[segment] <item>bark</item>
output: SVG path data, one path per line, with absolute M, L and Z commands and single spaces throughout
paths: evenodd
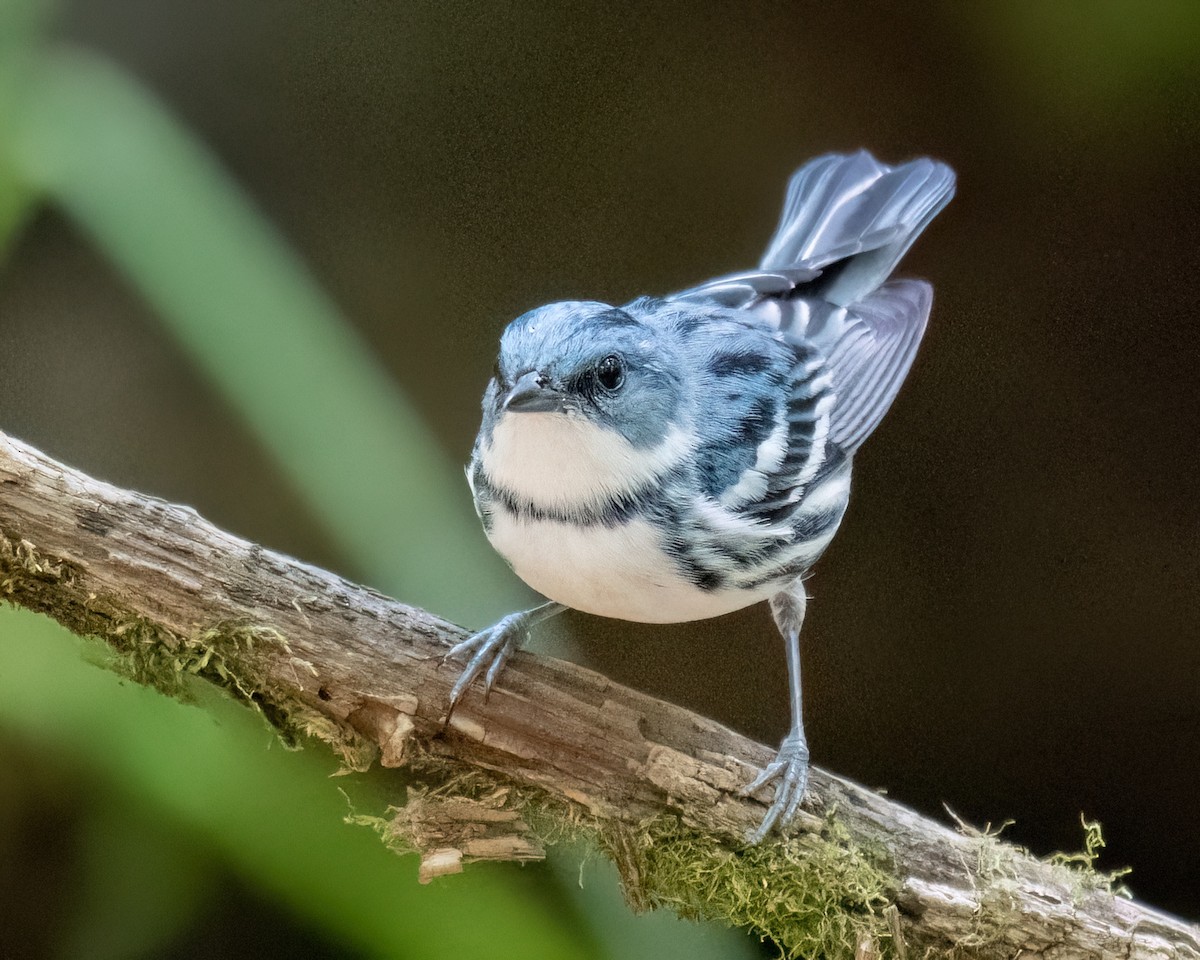
M 813 770 L 806 804 L 792 835 L 748 850 L 743 839 L 764 814 L 771 787 L 748 799 L 738 793 L 774 752 L 709 720 L 564 661 L 516 654 L 487 703 L 473 690 L 447 721 L 447 696 L 459 668 L 441 657 L 465 632 L 433 615 L 217 529 L 190 509 L 113 487 L 73 470 L 0 432 L 0 591 L 14 602 L 48 614 L 78 633 L 103 637 L 151 680 L 190 672 L 223 685 L 283 727 L 315 733 L 342 750 L 352 765 L 411 766 L 415 785 L 387 831 L 422 850 L 424 877 L 455 870 L 474 858 L 524 859 L 539 856 L 539 832 L 559 824 L 591 831 L 617 861 L 633 904 L 673 903 L 686 911 L 757 924 L 789 950 L 821 950 L 830 955 L 1200 958 L 1200 928 L 1110 892 L 1102 877 L 1046 863 L 995 838 L 948 827 L 819 768 Z M 835 897 L 846 913 L 846 923 L 824 919 L 803 937 L 783 921 L 811 896 Z M 759 905 L 755 888 L 739 902 L 726 888 L 749 877 L 775 900 Z

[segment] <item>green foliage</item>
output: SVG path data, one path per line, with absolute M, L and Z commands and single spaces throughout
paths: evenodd
M 1087 3 L 1044 2 L 1040 0 L 1010 0 L 1006 2 L 963 7 L 966 21 L 972 22 L 979 46 L 991 56 L 997 75 L 1007 79 L 1010 95 L 1031 106 L 1028 121 L 1046 123 L 1058 132 L 1066 119 L 1092 115 L 1099 120 L 1091 125 L 1070 124 L 1073 130 L 1085 130 L 1099 139 L 1143 124 L 1147 113 L 1158 111 L 1174 92 L 1188 90 L 1200 35 L 1200 6 L 1190 0 L 1157 0 L 1151 3 L 1132 3 L 1127 0 L 1093 0 Z
M 266 224 L 208 153 L 184 132 L 152 96 L 109 63 L 77 50 L 44 53 L 33 69 L 7 161 L 28 188 L 55 202 L 82 226 L 158 310 L 160 319 L 277 461 L 353 566 L 383 589 L 470 622 L 482 622 L 511 605 L 518 594 L 485 543 L 469 504 L 459 467 L 452 465 L 405 399 L 275 230 Z M 474 573 L 472 592 L 457 589 L 465 568 Z
M 29 84 L 35 61 L 36 42 L 41 32 L 44 14 L 40 3 L 0 1 L 0 145 L 12 143 L 17 133 L 25 107 L 23 95 Z M 0 258 L 5 253 L 36 199 L 36 191 L 15 167 L 11 153 L 0 147 Z
M 594 950 L 571 910 L 549 909 L 539 877 L 526 871 L 477 868 L 447 884 L 417 885 L 414 860 L 394 857 L 369 832 L 343 824 L 347 802 L 328 780 L 338 767 L 322 750 L 293 753 L 269 748 L 275 738 L 264 730 L 261 720 L 222 695 L 205 696 L 203 711 L 167 698 L 87 662 L 84 654 L 93 647 L 54 624 L 23 611 L 0 609 L 0 724 L 39 753 L 62 758 L 78 775 L 100 783 L 137 820 L 161 821 L 196 838 L 275 898 L 369 956 L 595 957 Z M 372 781 L 339 780 L 364 809 L 379 802 Z

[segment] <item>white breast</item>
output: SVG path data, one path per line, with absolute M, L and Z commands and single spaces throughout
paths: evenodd
M 550 599 L 592 614 L 643 622 L 679 622 L 716 616 L 751 604 L 760 598 L 739 591 L 705 592 L 690 582 L 664 550 L 659 529 L 636 517 L 610 525 L 516 515 L 495 502 L 488 535 L 491 543 L 527 584 Z M 557 413 L 510 413 L 500 416 L 490 443 L 481 444 L 480 454 L 489 482 L 544 511 L 564 517 L 580 516 L 642 488 L 691 454 L 692 444 L 684 430 L 672 425 L 661 442 L 650 448 L 636 448 L 619 434 L 579 418 Z
M 618 433 L 598 426 L 582 418 L 562 413 L 504 413 L 497 422 L 490 442 L 482 443 L 480 453 L 488 480 L 546 510 L 564 512 L 598 506 L 644 486 L 690 453 L 692 444 L 683 429 L 673 425 L 656 446 L 637 449 Z
M 655 623 L 682 622 L 721 615 L 757 602 L 761 597 L 738 590 L 703 592 L 683 576 L 662 548 L 659 531 L 652 524 L 636 519 L 610 527 L 597 524 L 586 527 L 567 522 L 518 518 L 501 507 L 494 515 L 488 538 L 524 581 L 546 597 L 587 613 L 633 621 Z

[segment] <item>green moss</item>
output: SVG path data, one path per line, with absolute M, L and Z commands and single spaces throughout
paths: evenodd
M 891 941 L 886 912 L 895 888 L 885 864 L 851 842 L 844 828 L 831 816 L 821 832 L 733 851 L 708 836 L 685 829 L 672 817 L 654 818 L 635 831 L 601 834 L 600 841 L 619 865 L 630 900 L 637 906 L 670 906 L 684 917 L 712 919 L 747 927 L 773 939 L 787 957 L 853 958 L 861 941 L 874 944 L 886 954 Z
M 1097 821 L 1090 821 L 1081 813 L 1080 820 L 1084 833 L 1084 849 L 1075 853 L 1055 852 L 1042 861 L 1054 868 L 1059 878 L 1080 895 L 1097 890 L 1119 895 L 1128 895 L 1128 891 L 1118 881 L 1132 871 L 1129 867 L 1107 871 L 1098 871 L 1096 864 L 1105 845 L 1101 824 Z M 989 823 L 980 831 L 955 818 L 961 833 L 978 838 L 978 860 L 974 867 L 974 873 L 983 884 L 1003 885 L 1004 881 L 1016 881 L 1021 875 L 1020 860 L 1027 857 L 1037 859 L 1028 849 L 1015 844 L 1001 841 L 1000 836 L 1014 821 L 1005 821 L 995 828 Z
M 668 906 L 683 916 L 748 927 L 776 942 L 785 956 L 851 960 L 865 942 L 874 957 L 894 956 L 896 881 L 886 851 L 855 844 L 832 811 L 819 832 L 735 850 L 664 815 L 633 825 L 598 820 L 582 807 L 533 789 L 520 787 L 415 743 L 405 772 L 419 799 L 463 798 L 519 812 L 533 839 L 544 845 L 570 839 L 586 839 L 610 855 L 620 870 L 627 899 L 635 910 Z M 209 682 L 262 713 L 289 746 L 317 736 L 342 754 L 347 769 L 366 770 L 375 756 L 376 746 L 296 697 L 294 689 L 271 679 L 283 655 L 302 671 L 310 667 L 292 654 L 286 638 L 267 625 L 222 622 L 183 636 L 121 609 L 112 598 L 78 600 L 79 590 L 66 589 L 77 575 L 70 562 L 44 555 L 30 542 L 0 536 L 0 594 L 19 604 L 51 615 L 78 634 L 99 636 L 117 653 L 107 662 L 134 680 L 186 700 L 198 679 Z M 993 944 L 1000 947 L 1025 851 L 998 839 L 1005 826 L 977 831 L 960 822 L 960 829 L 978 840 L 976 862 L 964 864 L 975 878 L 978 904 L 972 931 L 946 955 L 983 956 Z M 1095 866 L 1104 842 L 1099 823 L 1084 821 L 1084 851 L 1047 858 L 1081 899 L 1092 891 L 1124 892 L 1118 881 L 1128 870 L 1101 872 Z M 373 828 L 393 850 L 408 853 L 423 847 L 415 812 L 389 808 L 384 817 L 350 812 L 346 821 Z
M 76 568 L 66 560 L 46 554 L 27 540 L 0 535 L 0 595 L 19 605 L 49 615 L 80 636 L 92 636 L 105 641 L 112 653 L 101 664 L 183 702 L 193 702 L 197 679 L 219 687 L 264 716 L 288 748 L 297 748 L 306 736 L 324 740 L 340 754 L 347 769 L 362 770 L 369 766 L 377 753 L 376 746 L 302 701 L 291 689 L 273 680 L 269 666 L 282 655 L 292 657 L 286 638 L 271 626 L 249 623 L 217 623 L 183 636 L 126 609 L 117 598 L 88 595 L 81 603 L 71 585 L 76 579 Z M 293 656 L 298 670 L 307 665 Z
M 675 816 L 664 815 L 633 825 L 598 820 L 581 806 L 506 781 L 449 758 L 424 753 L 414 757 L 407 769 L 422 801 L 463 798 L 490 804 L 501 795 L 504 808 L 518 813 L 539 846 L 578 841 L 605 852 L 618 866 L 626 899 L 637 912 L 666 906 L 685 917 L 747 927 L 777 943 L 783 956 L 851 960 L 864 940 L 874 945 L 876 957 L 895 956 L 887 911 L 891 909 L 896 886 L 883 850 L 867 850 L 854 843 L 833 812 L 819 833 L 734 850 L 709 836 L 683 826 Z M 427 846 L 405 811 L 392 807 L 381 817 L 350 810 L 346 822 L 370 827 L 396 852 L 407 853 Z
M 207 628 L 191 636 L 180 636 L 140 617 L 132 617 L 112 623 L 104 637 L 118 654 L 112 666 L 138 683 L 153 687 L 168 695 L 185 700 L 192 699 L 189 683 L 191 677 L 198 677 L 226 690 L 238 700 L 262 709 L 262 693 L 266 690 L 266 676 L 252 664 L 257 648 L 267 644 L 286 650 L 286 643 L 277 632 L 269 628 L 232 624 Z
M 71 566 L 61 559 L 44 555 L 28 540 L 0 535 L 0 593 L 11 598 L 27 593 L 29 585 L 35 586 L 34 593 L 38 584 L 55 584 L 65 577 L 69 578 L 72 574 Z
M 1002 832 L 1014 822 L 1005 820 L 997 827 L 988 824 L 981 830 L 972 827 L 955 816 L 960 832 L 977 840 L 975 864 L 967 864 L 976 884 L 975 894 L 978 905 L 973 917 L 970 932 L 960 937 L 947 954 L 950 958 L 1008 957 L 1013 949 L 1005 937 L 1012 919 L 1013 901 L 1019 898 L 1029 869 L 1022 861 L 1038 858 L 1025 848 L 1000 839 Z M 1057 879 L 1071 892 L 1076 903 L 1082 903 L 1089 894 L 1097 891 L 1126 896 L 1128 892 L 1118 881 L 1130 872 L 1128 868 L 1105 872 L 1096 869 L 1096 862 L 1104 843 L 1100 823 L 1081 817 L 1084 833 L 1084 851 L 1072 853 L 1056 853 L 1041 860 L 1051 867 Z
M 347 770 L 365 770 L 376 757 L 376 746 L 302 701 L 289 689 L 272 680 L 266 659 L 292 654 L 286 640 L 275 628 L 247 623 L 227 623 L 209 627 L 183 638 L 138 617 L 114 625 L 104 636 L 117 653 L 113 667 L 136 681 L 187 702 L 194 699 L 189 687 L 195 677 L 224 690 L 259 713 L 276 731 L 282 744 L 289 749 L 299 749 L 304 738 L 312 736 L 329 744 L 340 754 Z

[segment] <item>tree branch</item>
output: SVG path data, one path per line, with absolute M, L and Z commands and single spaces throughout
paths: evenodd
M 178 689 L 180 676 L 198 675 L 255 704 L 283 731 L 313 733 L 340 749 L 349 766 L 409 766 L 415 782 L 385 833 L 422 851 L 425 876 L 454 871 L 464 859 L 537 857 L 540 835 L 564 828 L 590 832 L 615 859 L 634 905 L 670 904 L 684 913 L 755 925 L 791 952 L 832 956 L 1091 957 L 1200 957 L 1200 929 L 1109 892 L 1109 878 L 1044 862 L 990 836 L 947 828 L 856 784 L 814 768 L 807 802 L 793 836 L 746 849 L 743 839 L 764 813 L 770 792 L 744 799 L 737 792 L 772 755 L 771 750 L 700 716 L 624 687 L 569 662 L 516 654 L 487 704 L 473 691 L 446 722 L 447 696 L 459 668 L 440 659 L 463 631 L 427 613 L 219 530 L 190 510 L 96 481 L 0 432 L 0 592 L 16 603 L 48 614 L 77 633 L 105 638 L 139 679 Z

